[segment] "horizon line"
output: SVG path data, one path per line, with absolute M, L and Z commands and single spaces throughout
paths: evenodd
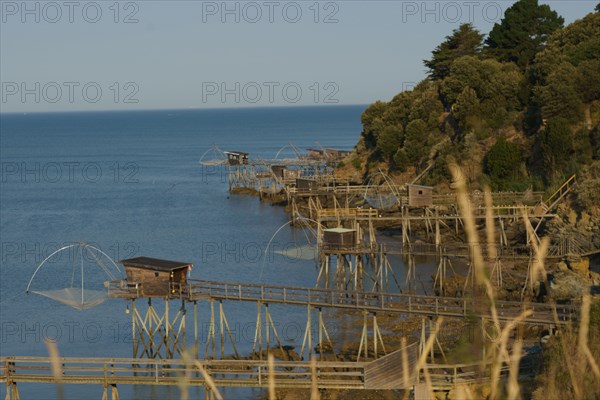
M 328 104 L 276 105 L 241 106 L 237 107 L 205 107 L 169 108 L 151 108 L 129 109 L 113 109 L 91 110 L 60 110 L 38 111 L 0 111 L 0 115 L 10 115 L 19 114 L 23 115 L 32 114 L 45 114 L 88 113 L 126 112 L 140 112 L 163 111 L 204 111 L 227 110 L 239 110 L 262 109 L 302 108 L 327 108 L 342 107 L 363 106 L 367 106 L 373 103 L 356 103 L 352 104 Z

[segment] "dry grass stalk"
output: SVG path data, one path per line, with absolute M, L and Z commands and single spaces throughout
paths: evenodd
M 55 383 L 56 383 L 57 397 L 59 399 L 64 399 L 64 389 L 62 385 L 62 376 L 63 372 L 58 350 L 56 342 L 45 339 L 45 343 L 51 360 L 51 369 Z
M 200 372 L 202 376 L 205 381 L 208 388 L 214 395 L 217 400 L 223 400 L 223 398 L 213 380 L 206 370 L 198 360 L 193 360 L 195 366 Z
M 404 336 L 401 338 L 402 360 L 403 384 L 404 388 L 408 388 L 411 386 L 409 366 L 407 350 L 406 351 L 407 343 L 406 339 Z M 405 390 L 404 393 L 403 399 L 408 399 L 409 394 L 409 390 Z
M 433 387 L 427 366 L 427 357 L 435 342 L 436 337 L 443 322 L 443 317 L 439 317 L 436 321 L 435 325 L 434 330 L 430 335 L 427 340 L 413 370 L 414 376 L 418 377 L 420 369 L 424 371 L 423 372 L 428 389 L 432 396 L 434 396 L 434 392 Z
M 582 390 L 578 382 L 575 371 L 574 364 L 571 359 L 571 358 L 566 355 L 569 354 L 568 344 L 565 337 L 571 336 L 572 328 L 570 327 L 565 327 L 565 335 L 559 335 L 559 339 L 562 351 L 565 356 L 564 361 L 568 371 L 572 386 L 574 394 L 575 399 L 582 399 Z M 553 315 L 555 322 L 558 327 L 559 324 L 559 319 L 555 306 L 553 309 Z
M 471 389 L 467 385 L 463 384 L 457 384 L 454 389 L 456 393 L 456 394 L 455 398 L 460 399 L 468 400 L 475 399 L 477 398 Z
M 590 324 L 591 299 L 589 295 L 584 295 L 581 303 L 579 331 L 576 337 L 572 326 L 566 326 L 558 337 L 560 348 L 560 365 L 556 361 L 551 359 L 550 369 L 545 373 L 546 379 L 542 379 L 542 384 L 536 398 L 546 398 L 550 395 L 572 396 L 576 400 L 589 398 L 598 396 L 598 386 L 593 386 L 600 378 L 600 373 L 597 362 L 588 346 L 588 339 Z M 560 372 L 562 365 L 566 366 L 570 382 L 570 388 L 564 385 L 556 384 L 555 379 L 560 376 Z M 589 369 L 593 373 L 596 382 L 587 380 Z M 556 325 L 560 324 L 557 312 L 555 308 L 553 312 Z
M 274 365 L 274 359 L 273 355 L 269 353 L 268 356 L 268 386 L 269 400 L 276 400 L 275 387 Z
M 583 296 L 581 308 L 581 318 L 578 341 L 578 359 L 587 361 L 593 373 L 598 377 L 600 377 L 600 370 L 588 346 L 588 340 L 590 317 L 591 298 L 589 294 Z M 579 364 L 584 368 L 585 366 L 585 361 Z
M 472 263 L 475 279 L 477 286 L 484 286 L 489 302 L 489 308 L 493 321 L 496 326 L 500 326 L 495 303 L 496 296 L 495 291 L 486 273 L 484 258 L 479 243 L 479 238 L 471 205 L 468 196 L 466 184 L 463 173 L 458 165 L 450 163 L 449 168 L 452 174 L 457 187 L 457 198 L 460 215 L 463 220 L 468 242 L 473 246 L 472 258 Z M 485 307 L 483 299 L 476 299 L 476 304 Z M 478 296 L 478 290 L 476 290 L 474 295 Z M 491 231 L 494 228 L 486 228 Z M 491 198 L 491 194 L 487 195 Z M 488 243 L 488 246 L 492 244 Z
M 531 266 L 530 277 L 530 283 L 533 288 L 534 283 L 540 280 L 544 282 L 547 286 L 547 274 L 544 265 L 550 242 L 549 238 L 545 237 L 538 242 L 535 240 L 530 242 L 534 252 L 534 261 Z M 531 236 L 535 235 L 534 229 L 525 211 L 523 210 L 522 215 L 527 232 Z
M 499 338 L 496 342 L 497 349 L 495 355 L 492 360 L 490 382 L 490 399 L 495 400 L 497 397 L 499 392 L 500 374 L 504 363 L 509 364 L 512 369 L 513 363 L 516 363 L 516 372 L 518 376 L 518 367 L 520 360 L 522 345 L 521 341 L 516 341 L 514 345 L 518 347 L 518 351 L 513 351 L 513 356 L 511 357 L 508 351 L 508 345 L 511 332 L 524 320 L 532 314 L 532 310 L 525 310 L 517 317 L 509 321 L 501 331 Z
M 199 371 L 205 382 L 205 390 L 210 391 L 217 400 L 223 400 L 223 398 L 213 379 L 200 362 L 194 358 L 187 350 L 186 352 L 181 355 L 184 362 L 185 368 L 184 375 L 178 385 L 181 392 L 181 400 L 187 400 L 189 397 L 188 389 L 190 385 L 189 381 L 193 370 L 196 369 Z
M 494 225 L 493 204 L 492 196 L 489 187 L 485 187 L 484 192 L 484 198 L 486 209 L 486 234 L 488 246 L 488 255 L 489 259 L 496 260 L 497 256 L 497 250 L 495 244 L 495 229 Z
M 180 400 L 189 400 L 189 390 L 190 382 L 189 384 L 190 379 L 192 366 L 191 361 L 190 355 L 187 351 L 182 354 L 182 358 L 184 362 L 185 367 L 184 374 L 178 382 L 178 386 L 180 390 Z
M 515 341 L 513 349 L 513 356 L 510 361 L 510 365 L 508 385 L 508 400 L 517 400 L 521 398 L 520 392 L 520 388 L 518 380 L 519 376 L 519 367 L 522 351 L 523 344 L 522 341 Z
M 468 196 L 464 176 L 459 166 L 455 164 L 450 164 L 449 168 L 457 188 L 457 200 L 461 216 L 464 222 L 464 226 L 469 244 L 473 245 L 473 270 L 476 282 L 479 285 L 483 284 L 485 280 L 485 276 L 484 261 L 480 247 L 475 222 L 472 211 L 472 207 Z
M 311 357 L 311 400 L 320 400 L 320 396 L 318 388 L 317 375 L 317 361 L 315 356 Z
M 452 163 L 449 167 L 457 187 L 457 197 L 460 213 L 463 220 L 468 242 L 473 246 L 472 263 L 476 284 L 484 287 L 489 301 L 489 311 L 495 326 L 500 327 L 500 322 L 495 304 L 496 300 L 495 290 L 486 272 L 485 263 L 479 242 L 479 236 L 473 215 L 473 211 L 468 197 L 465 179 L 459 167 Z M 533 313 L 529 310 L 526 310 L 505 325 L 495 343 L 496 350 L 491 361 L 490 399 L 496 399 L 499 392 L 500 374 L 504 363 L 509 361 L 512 371 L 508 389 L 510 399 L 516 399 L 520 397 L 520 390 L 518 384 L 518 368 L 522 347 L 520 342 L 516 345 L 511 358 L 508 352 L 508 345 L 510 338 L 510 334 L 517 325 Z M 495 244 L 495 235 L 493 223 L 492 198 L 488 188 L 486 188 L 484 196 L 486 208 L 486 232 L 488 255 L 491 259 L 495 259 L 497 255 Z M 547 241 L 539 246 L 534 242 L 534 249 L 536 253 L 537 266 L 543 270 L 543 263 L 548 245 Z M 472 393 L 468 393 L 463 386 L 455 388 L 460 392 L 459 398 L 472 398 Z M 525 214 L 524 219 L 529 225 L 528 229 L 533 230 Z M 482 360 L 482 369 L 484 366 L 485 360 Z M 536 269 L 536 274 L 540 272 Z

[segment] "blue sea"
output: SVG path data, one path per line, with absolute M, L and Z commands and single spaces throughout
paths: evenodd
M 305 231 L 285 225 L 290 219 L 283 208 L 259 201 L 257 197 L 228 195 L 226 172 L 219 167 L 202 167 L 198 160 L 215 144 L 224 150 L 247 151 L 251 157 L 272 158 L 285 146 L 292 144 L 301 150 L 317 146 L 350 149 L 357 143 L 361 129 L 360 116 L 365 106 L 275 108 L 14 114 L 1 114 L 0 156 L 2 167 L 0 202 L 1 263 L 0 268 L 0 355 L 48 355 L 44 338 L 55 340 L 61 356 L 132 357 L 131 318 L 126 313 L 126 301 L 112 299 L 86 311 L 77 310 L 43 296 L 24 292 L 39 264 L 57 249 L 83 241 L 94 245 L 115 260 L 144 255 L 194 263 L 191 278 L 238 282 L 259 282 L 313 287 L 317 276 L 314 261 L 285 257 L 273 252 L 263 255 L 269 241 L 274 248 L 305 244 L 310 239 Z M 30 283 L 32 292 L 81 286 L 82 269 L 85 289 L 102 291 L 107 275 L 89 256 L 84 257 L 70 248 L 46 261 Z M 239 348 L 243 353 L 251 351 L 256 313 L 255 305 L 232 302 L 224 305 Z M 303 326 L 306 316 L 303 307 L 272 307 L 271 312 L 282 330 L 289 324 L 296 324 L 284 338 L 285 344 L 300 346 L 302 339 L 296 327 Z M 179 399 L 179 388 L 119 387 L 122 399 Z M 56 398 L 54 388 L 48 385 L 23 384 L 19 388 L 22 399 Z M 67 386 L 65 392 L 68 399 L 101 398 L 103 388 L 92 386 Z M 224 389 L 225 398 L 257 398 L 263 393 L 257 389 Z M 204 339 L 209 309 L 206 304 L 200 304 L 201 331 Z M 281 151 L 279 157 L 294 155 L 289 145 Z M 199 389 L 191 394 L 197 397 L 204 393 Z M 188 337 L 193 330 L 188 319 Z M 342 333 L 345 327 L 338 324 L 337 331 Z M 115 276 L 124 275 L 113 269 Z

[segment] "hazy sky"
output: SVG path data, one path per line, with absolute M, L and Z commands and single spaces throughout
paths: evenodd
M 0 76 L 2 85 L 1 112 L 15 112 L 85 110 L 225 107 L 283 105 L 346 104 L 367 104 L 379 99 L 388 100 L 399 91 L 409 88 L 426 76 L 422 61 L 460 23 L 471 22 L 485 34 L 513 1 L 250 1 L 62 1 L 51 2 L 2 0 L 0 28 Z M 598 1 L 545 1 L 569 23 L 593 10 Z

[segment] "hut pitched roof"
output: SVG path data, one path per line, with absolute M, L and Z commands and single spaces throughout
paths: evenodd
M 122 264 L 126 267 L 130 267 L 158 271 L 163 271 L 168 272 L 188 267 L 192 268 L 192 263 L 159 259 L 148 257 L 135 257 L 137 258 L 125 259 L 118 262 Z

